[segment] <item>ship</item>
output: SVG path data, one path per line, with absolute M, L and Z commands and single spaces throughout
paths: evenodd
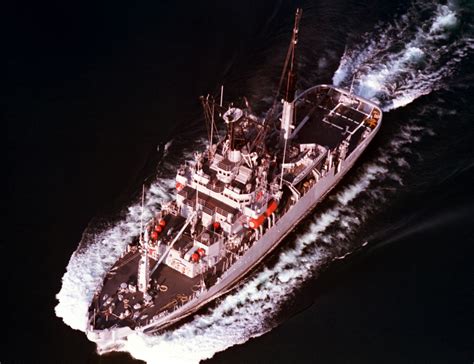
M 315 85 L 297 95 L 295 90 L 296 76 L 296 50 L 302 9 L 297 9 L 291 39 L 273 106 L 261 117 L 256 115 L 245 98 L 239 102 L 224 104 L 222 87 L 219 97 L 201 97 L 208 133 L 208 143 L 177 169 L 175 198 L 162 204 L 160 211 L 148 221 L 141 221 L 141 231 L 107 273 L 101 286 L 96 290 L 89 307 L 87 337 L 98 345 L 98 352 L 106 352 L 120 347 L 133 332 L 154 335 L 179 324 L 202 308 L 233 289 L 274 250 L 302 219 L 312 212 L 327 194 L 341 181 L 373 139 L 381 127 L 382 111 L 376 104 L 347 90 L 327 84 Z

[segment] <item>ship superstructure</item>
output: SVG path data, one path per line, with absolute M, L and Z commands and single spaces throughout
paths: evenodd
M 88 337 L 106 347 L 113 347 L 135 330 L 151 334 L 176 323 L 234 287 L 242 278 L 276 247 L 298 222 L 306 216 L 349 170 L 380 128 L 382 116 L 379 106 L 348 91 L 328 85 L 318 85 L 307 90 L 295 97 L 295 78 L 294 61 L 301 10 L 298 9 L 282 80 L 286 87 L 280 110 L 275 105 L 263 119 L 252 113 L 247 102 L 225 106 L 208 97 L 202 99 L 209 132 L 209 142 L 205 150 L 195 152 L 194 157 L 179 167 L 176 176 L 176 199 L 162 206 L 161 211 L 142 227 L 142 233 L 110 270 L 91 304 Z M 226 133 L 216 131 L 215 115 L 220 117 Z

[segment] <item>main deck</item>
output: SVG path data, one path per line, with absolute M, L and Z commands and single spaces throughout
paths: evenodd
M 369 118 L 373 106 L 362 101 L 357 97 L 349 95 L 342 95 L 339 93 L 323 87 L 311 89 L 299 97 L 297 101 L 296 127 L 291 136 L 296 143 L 315 143 L 331 150 L 335 149 L 339 145 L 346 139 L 350 137 L 348 152 L 349 155 L 357 146 L 361 140 L 366 125 L 364 125 Z

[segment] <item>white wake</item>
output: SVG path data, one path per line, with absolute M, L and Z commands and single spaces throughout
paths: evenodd
M 364 243 L 350 240 L 353 234 L 387 197 L 387 187 L 402 183 L 403 172 L 409 166 L 405 159 L 410 150 L 410 144 L 415 143 L 428 131 L 408 122 L 377 153 L 376 157 L 356 171 L 356 179 L 330 199 L 329 207 L 312 218 L 305 232 L 298 236 L 290 247 L 283 251 L 275 264 L 256 273 L 242 286 L 224 298 L 210 312 L 194 317 L 191 321 L 172 331 L 153 337 L 134 333 L 120 350 L 127 351 L 136 358 L 152 363 L 196 363 L 232 346 L 263 334 L 272 328 L 271 320 L 286 300 L 310 277 L 316 275 L 323 264 L 342 256 Z M 472 47 L 472 41 L 453 38 L 459 22 L 458 10 L 452 5 L 432 5 L 432 16 L 425 20 L 413 31 L 413 22 L 417 20 L 417 3 L 402 18 L 392 24 L 385 24 L 373 34 L 367 34 L 363 43 L 352 49 L 347 49 L 333 80 L 335 84 L 347 87 L 353 82 L 355 92 L 380 102 L 386 111 L 409 103 L 418 97 L 441 87 L 443 80 L 455 70 L 457 64 Z M 107 272 L 134 236 L 138 234 L 140 222 L 140 206 L 136 204 L 131 207 L 122 221 L 98 233 L 86 233 L 79 247 L 71 257 L 57 299 L 56 315 L 72 328 L 85 331 L 88 305 Z M 151 187 L 146 196 L 146 217 L 150 217 L 160 203 L 170 198 L 174 182 L 170 174 L 168 178 L 159 178 Z M 362 200 L 366 208 L 362 210 L 355 205 Z M 168 164 L 168 169 L 174 170 L 177 164 Z
M 465 58 L 474 48 L 473 38 L 459 36 L 459 29 L 461 25 L 459 11 L 454 3 L 449 2 L 445 5 L 437 4 L 426 4 L 422 2 L 415 2 L 406 14 L 392 24 L 385 24 L 379 25 L 376 31 L 365 36 L 365 40 L 354 48 L 346 50 L 341 60 L 340 65 L 333 78 L 333 84 L 348 87 L 352 86 L 355 93 L 379 102 L 386 111 L 407 105 L 419 97 L 438 89 L 444 85 L 444 81 L 456 70 L 457 64 Z M 430 7 L 434 8 L 430 17 L 426 19 L 422 19 L 420 14 L 424 13 Z

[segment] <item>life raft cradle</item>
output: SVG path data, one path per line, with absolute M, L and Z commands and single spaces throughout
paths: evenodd
M 380 118 L 380 113 L 377 109 L 373 109 L 372 113 L 371 113 L 370 117 L 368 117 L 366 121 L 365 120 L 366 125 L 373 129 L 376 127 Z
M 257 229 L 262 225 L 266 218 L 267 218 L 272 215 L 272 213 L 276 210 L 278 206 L 278 202 L 276 200 L 272 200 L 268 205 L 268 206 L 265 212 L 255 219 L 250 219 L 249 223 L 249 227 L 253 229 Z

